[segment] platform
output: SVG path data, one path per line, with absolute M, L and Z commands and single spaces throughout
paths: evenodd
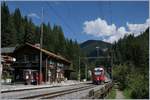
M 69 80 L 64 82 L 58 83 L 53 83 L 49 84 L 51 83 L 47 84 L 49 83 L 38 85 L 27 85 L 19 84 L 5 85 L 1 85 L 1 92 L 4 92 L 2 93 L 7 92 L 17 91 L 26 90 L 38 89 L 45 88 L 56 87 L 68 85 L 72 85 L 84 83 L 86 82 L 82 82 L 71 80 Z

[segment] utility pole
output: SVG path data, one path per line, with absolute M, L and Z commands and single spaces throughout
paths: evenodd
M 79 66 L 78 70 L 79 68 L 78 73 L 78 79 L 80 82 L 80 75 L 81 77 L 80 72 L 80 55 L 79 58 Z
M 45 68 L 46 66 L 45 71 L 45 82 L 47 82 L 47 66 L 48 68 L 47 64 L 48 60 L 46 57 L 46 64 Z
M 3 66 L 2 63 L 1 50 L 1 42 L 0 44 L 0 80 L 2 79 L 2 74 L 3 68 L 2 70 Z M 2 99 L 1 96 L 2 91 L 1 93 L 2 88 L 1 90 L 2 85 L 0 81 L 0 98 L 1 99 Z M 1 33 L 2 32 L 0 31 L 0 41 L 1 39 Z M 0 25 L 1 25 L 1 21 L 0 20 Z M 0 29 L 1 30 L 1 27 L 0 28 Z M 0 4 L 1 4 L 1 3 L 0 2 Z M 1 14 L 1 13 L 0 12 L 0 14 Z
M 43 8 L 42 6 L 42 10 L 41 23 L 41 31 L 40 44 L 40 76 L 39 74 L 40 78 L 39 76 L 40 81 L 40 85 L 42 81 L 42 51 L 43 37 Z
M 85 64 L 85 78 L 87 81 L 87 64 Z
M 0 61 L 1 59 L 0 64 L 0 81 L 2 78 L 2 66 L 3 68 L 2 62 L 2 58 L 0 54 Z M 0 89 L 0 99 L 1 99 L 1 95 L 2 93 L 1 90 L 3 89 Z M 0 83 L 0 88 L 2 87 L 1 81 Z M 1 47 L 1 46 L 0 45 L 0 47 Z
M 99 55 L 99 47 L 98 46 L 96 47 L 97 51 L 97 58 Z
M 113 81 L 113 70 L 112 72 L 113 68 L 113 50 L 111 50 L 111 77 Z

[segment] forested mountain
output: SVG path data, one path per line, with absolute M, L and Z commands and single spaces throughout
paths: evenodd
M 98 52 L 99 50 L 99 56 L 104 56 L 107 51 L 111 46 L 111 44 L 100 40 L 89 40 L 87 41 L 86 41 L 80 44 L 81 50 L 85 52 L 84 53 L 87 55 L 85 56 L 96 57 L 97 55 L 97 51 L 96 47 L 99 47 Z
M 32 44 L 39 43 L 40 43 L 40 35 L 41 27 L 36 25 L 32 22 L 32 19 L 26 16 L 22 16 L 21 12 L 19 8 L 16 8 L 14 12 L 10 13 L 8 5 L 4 2 L 2 2 L 1 5 L 1 43 L 2 47 L 18 46 L 23 44 L 27 42 Z M 78 43 L 76 41 L 69 39 L 65 38 L 63 31 L 63 30 L 60 25 L 55 25 L 52 27 L 49 22 L 47 23 L 43 23 L 43 31 L 44 29 L 43 36 L 43 48 L 57 54 L 59 54 L 65 57 L 71 61 L 72 61 L 72 66 L 75 72 L 76 71 L 77 71 L 78 66 L 77 68 L 78 63 L 77 60 L 81 54 L 80 48 Z
M 149 29 L 147 29 L 144 33 L 137 37 L 135 37 L 132 35 L 126 36 L 122 39 L 121 39 L 116 43 L 113 45 L 113 49 L 115 54 L 114 62 L 117 63 L 131 62 L 135 64 L 137 66 L 141 66 L 139 67 L 143 66 L 142 64 L 146 65 L 144 64 L 148 65 L 148 58 L 149 42 Z
M 149 98 L 149 59 L 149 30 L 148 28 L 145 32 L 140 35 L 136 37 L 132 35 L 126 36 L 122 39 L 120 39 L 117 43 L 113 44 L 112 48 L 113 52 L 113 60 L 114 64 L 113 69 L 113 75 L 114 79 L 120 82 L 120 88 L 125 91 L 125 94 L 128 94 L 129 97 L 134 98 L 142 99 L 143 98 Z

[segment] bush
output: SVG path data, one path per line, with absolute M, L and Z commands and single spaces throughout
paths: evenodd
M 116 80 L 120 83 L 118 84 L 120 89 L 123 90 L 127 85 L 128 80 L 127 82 L 127 76 L 129 73 L 129 69 L 126 64 L 122 64 L 124 65 L 117 65 L 113 67 L 113 76 L 114 80 Z
M 135 68 L 136 67 L 131 64 L 124 64 L 122 65 L 117 65 L 113 67 L 113 76 L 114 80 L 117 80 L 120 89 L 122 90 L 126 89 L 125 90 L 127 89 L 129 91 L 125 91 L 129 93 L 125 93 L 132 98 L 137 99 L 144 99 L 149 98 L 149 80 L 148 69 L 147 71 L 143 70 L 140 68 L 139 67 Z
M 144 99 L 149 98 L 149 88 L 148 90 L 149 86 L 148 81 L 149 83 L 148 78 L 144 77 L 144 75 L 143 74 L 138 72 L 139 73 L 134 73 L 130 75 L 129 79 L 129 83 L 128 86 L 131 90 L 131 97 L 137 99 Z
M 116 97 L 116 89 L 113 87 L 111 91 L 110 91 L 106 97 L 106 99 L 115 99 Z
M 125 97 L 125 99 L 131 99 L 131 89 L 127 88 L 125 90 L 124 88 L 123 94 Z

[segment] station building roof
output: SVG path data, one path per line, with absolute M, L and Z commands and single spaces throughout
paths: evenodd
M 39 47 L 40 46 L 29 44 L 31 43 L 27 43 L 24 45 L 23 46 L 28 46 L 32 47 L 32 48 L 40 51 L 41 49 L 42 53 L 43 53 L 47 55 L 48 55 L 48 57 L 54 58 L 65 62 L 69 64 L 71 64 L 71 62 L 67 59 L 63 57 L 60 55 L 58 55 L 49 51 Z M 16 48 L 14 52 L 20 48 L 21 47 L 23 47 L 21 46 L 17 48 Z
M 6 54 L 13 53 L 15 49 L 15 47 L 3 47 L 2 49 L 1 47 L 1 52 L 2 54 Z

